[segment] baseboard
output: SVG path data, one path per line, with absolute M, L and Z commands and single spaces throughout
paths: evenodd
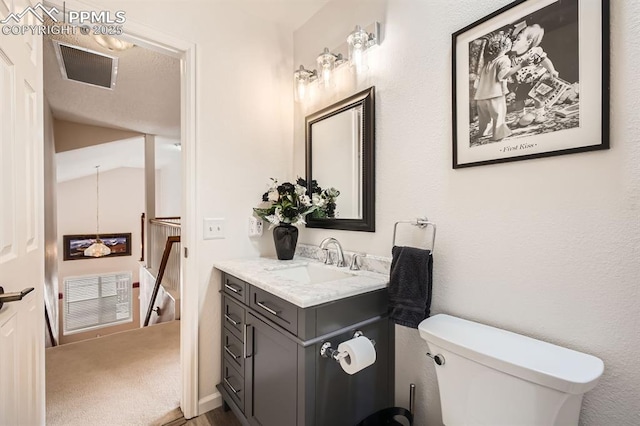
M 199 399 L 198 404 L 198 415 L 201 415 L 218 407 L 222 405 L 222 395 L 218 392 L 214 392 L 216 393 L 211 394 Z

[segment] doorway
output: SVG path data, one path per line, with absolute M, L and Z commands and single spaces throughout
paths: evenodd
M 190 280 L 194 280 L 196 276 L 195 258 L 195 210 L 195 45 L 166 35 L 134 22 L 127 21 L 125 33 L 121 38 L 136 45 L 154 51 L 180 59 L 180 113 L 181 117 L 180 138 L 182 153 L 182 192 L 183 196 L 181 212 L 182 222 L 182 242 L 180 287 L 181 291 L 180 308 L 181 314 L 180 335 L 181 390 L 180 405 L 187 419 L 198 415 L 198 301 L 199 297 L 197 286 L 188 286 L 184 284 Z M 53 0 L 48 2 L 48 6 L 55 6 L 62 10 L 64 1 Z M 74 6 L 88 11 L 95 10 L 91 6 L 74 2 Z M 187 248 L 192 248 L 187 258 Z

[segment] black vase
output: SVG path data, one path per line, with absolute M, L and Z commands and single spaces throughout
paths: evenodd
M 298 238 L 298 231 L 297 227 L 287 224 L 283 224 L 276 226 L 273 230 L 273 236 L 278 260 L 290 260 L 293 258 Z

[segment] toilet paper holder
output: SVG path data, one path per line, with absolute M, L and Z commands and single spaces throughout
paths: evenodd
M 347 352 L 341 352 L 333 348 L 331 342 L 328 341 L 323 343 L 320 349 L 320 356 L 327 358 L 331 358 L 337 362 L 340 362 L 340 360 L 349 356 Z M 364 336 L 364 334 L 361 330 L 356 330 L 353 335 L 353 338 Z M 375 347 L 376 342 L 372 339 L 369 339 Z

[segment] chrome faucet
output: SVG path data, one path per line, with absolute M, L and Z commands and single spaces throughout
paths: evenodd
M 343 251 L 341 246 L 337 239 L 332 237 L 328 237 L 330 238 L 326 238 L 320 243 L 319 248 L 326 251 L 325 264 L 331 264 L 331 261 L 328 250 L 328 245 L 332 243 L 336 246 L 337 256 L 336 267 L 345 267 L 345 261 Z

